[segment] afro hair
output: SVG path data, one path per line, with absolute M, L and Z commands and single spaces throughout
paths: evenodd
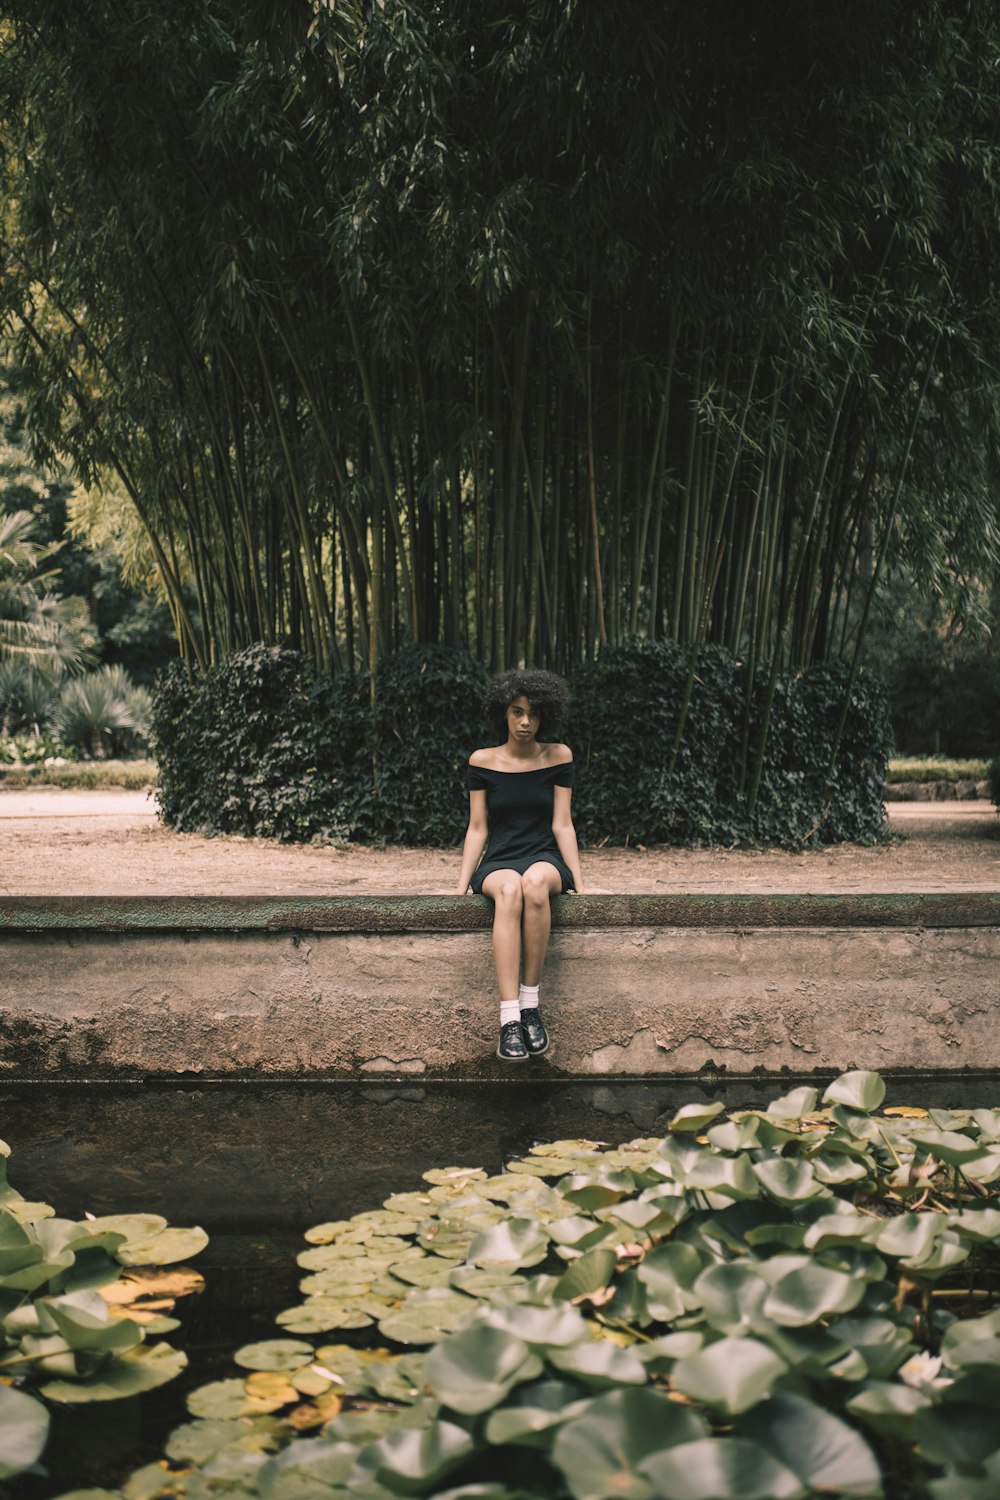
M 542 740 L 555 740 L 562 731 L 568 713 L 570 698 L 568 685 L 561 677 L 543 670 L 522 670 L 514 669 L 495 675 L 487 685 L 483 701 L 483 716 L 502 742 L 507 736 L 506 714 L 509 707 L 517 698 L 524 696 L 540 717 L 538 738 Z

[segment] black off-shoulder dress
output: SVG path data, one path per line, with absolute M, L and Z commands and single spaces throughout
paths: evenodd
M 522 874 L 535 862 L 544 861 L 553 865 L 561 875 L 563 892 L 575 889 L 572 874 L 560 855 L 552 829 L 554 786 L 572 787 L 574 783 L 574 763 L 569 761 L 524 772 L 503 772 L 469 764 L 468 772 L 469 790 L 485 790 L 489 825 L 489 838 L 482 858 L 471 880 L 472 890 L 482 894 L 483 879 L 496 870 L 512 869 Z

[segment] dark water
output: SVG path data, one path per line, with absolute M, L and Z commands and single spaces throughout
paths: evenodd
M 123 1475 L 161 1455 L 164 1436 L 186 1418 L 184 1395 L 192 1387 L 237 1373 L 230 1356 L 244 1342 L 278 1335 L 274 1314 L 297 1301 L 300 1271 L 295 1262 L 306 1227 L 378 1206 L 390 1193 L 415 1189 L 424 1169 L 473 1164 L 495 1173 L 538 1141 L 580 1136 L 616 1145 L 635 1136 L 660 1134 L 681 1104 L 721 1097 L 729 1108 L 760 1106 L 808 1078 L 524 1083 L 364 1085 L 317 1083 L 0 1084 L 0 1137 L 10 1145 L 9 1179 L 28 1198 L 50 1202 L 61 1217 L 144 1211 L 161 1213 L 173 1224 L 201 1224 L 212 1238 L 194 1264 L 206 1278 L 206 1291 L 177 1303 L 182 1326 L 168 1337 L 191 1360 L 185 1376 L 144 1398 L 57 1413 L 43 1473 L 0 1484 L 2 1500 L 44 1500 L 71 1488 L 118 1483 Z M 893 1080 L 886 1102 L 963 1108 L 1000 1105 L 1000 1077 L 970 1074 Z

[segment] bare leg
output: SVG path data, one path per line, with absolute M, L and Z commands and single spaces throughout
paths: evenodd
M 494 902 L 493 949 L 500 999 L 508 1001 L 517 1000 L 521 960 L 521 923 L 523 906 L 522 877 L 514 870 L 497 870 L 487 876 L 483 883 L 483 892 Z
M 548 945 L 551 923 L 550 895 L 560 893 L 562 889 L 562 878 L 554 866 L 541 860 L 530 867 L 521 878 L 523 897 L 522 931 L 523 935 L 523 980 L 526 985 L 535 986 L 539 983 Z

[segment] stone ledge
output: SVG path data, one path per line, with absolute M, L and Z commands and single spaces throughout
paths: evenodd
M 375 934 L 479 932 L 490 928 L 492 909 L 485 897 L 372 895 L 361 896 L 299 897 L 148 896 L 138 897 L 25 896 L 0 898 L 0 936 L 38 932 L 147 933 L 217 932 L 238 934 L 296 932 Z M 638 927 L 749 930 L 761 928 L 971 928 L 1000 926 L 1000 891 L 735 894 L 725 893 L 623 894 L 561 897 L 553 900 L 553 927 L 567 931 Z

